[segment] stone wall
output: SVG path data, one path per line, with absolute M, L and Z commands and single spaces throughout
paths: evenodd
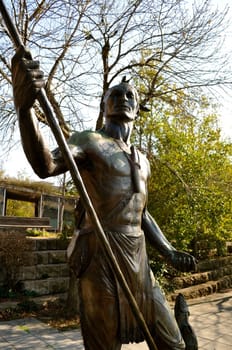
M 34 292 L 39 296 L 54 294 L 65 293 L 68 291 L 69 283 L 69 270 L 67 262 L 66 251 L 68 243 L 62 240 L 51 238 L 33 238 L 29 237 L 25 239 L 29 242 L 26 249 L 23 253 L 23 258 L 15 257 L 14 262 L 20 261 L 18 268 L 14 270 L 17 271 L 17 276 L 14 277 L 20 285 L 20 289 L 25 290 L 28 292 Z M 0 285 L 3 284 L 6 276 L 6 264 L 3 263 L 0 272 Z M 1 253 L 0 260 L 4 262 L 3 253 Z M 12 244 L 15 245 L 15 239 L 12 238 Z M 8 235 L 8 240 L 10 239 L 10 235 Z
M 26 253 L 26 264 L 20 268 L 20 274 L 19 278 L 22 283 L 23 289 L 36 292 L 39 295 L 43 295 L 63 293 L 67 292 L 69 284 L 69 271 L 66 254 L 67 242 L 56 239 L 40 239 L 31 239 L 32 245 L 32 250 Z

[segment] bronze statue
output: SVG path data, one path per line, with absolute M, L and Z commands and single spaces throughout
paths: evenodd
M 177 251 L 167 240 L 156 223 L 147 210 L 147 182 L 150 171 L 148 160 L 142 153 L 130 144 L 130 137 L 134 121 L 139 111 L 139 101 L 137 91 L 125 81 L 107 90 L 105 98 L 105 126 L 99 131 L 74 132 L 68 141 L 71 150 L 99 219 L 130 288 L 143 314 L 152 335 L 160 350 L 185 348 L 184 342 L 174 317 L 149 267 L 145 244 L 145 236 L 170 264 L 183 271 L 195 270 L 195 259 L 187 253 Z M 78 235 L 76 245 L 70 258 L 70 263 L 79 281 L 80 310 L 82 333 L 86 350 L 120 350 L 123 343 L 144 341 L 143 335 L 137 324 L 113 271 L 106 261 L 102 247 L 94 232 L 94 228 L 86 213 Z M 39 129 L 32 107 L 38 91 L 44 84 L 43 74 L 37 61 L 31 60 L 31 56 L 21 48 L 17 52 L 12 61 L 13 86 L 15 106 L 17 112 L 24 151 L 36 174 L 42 178 L 58 175 L 67 171 L 65 161 L 58 149 L 51 152 L 46 145 Z

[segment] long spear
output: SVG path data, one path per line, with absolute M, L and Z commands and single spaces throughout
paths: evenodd
M 158 350 L 158 349 L 150 333 L 143 316 L 139 309 L 135 299 L 131 292 L 114 255 L 110 245 L 101 225 L 87 192 L 76 164 L 59 125 L 55 117 L 51 106 L 44 89 L 39 91 L 37 98 L 47 118 L 50 127 L 54 135 L 58 145 L 66 162 L 66 164 L 70 172 L 75 185 L 83 202 L 84 206 L 90 217 L 95 228 L 98 237 L 105 250 L 106 256 L 127 298 L 136 319 L 141 328 L 150 350 Z M 4 4 L 3 0 L 0 0 L 0 10 L 6 26 L 13 42 L 16 48 L 20 46 L 24 46 L 16 28 L 13 23 Z

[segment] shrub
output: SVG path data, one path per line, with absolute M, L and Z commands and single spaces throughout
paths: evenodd
M 4 280 L 3 282 L 4 284 L 3 289 L 8 291 L 9 294 L 14 293 L 19 289 L 20 282 L 19 275 L 20 271 L 20 267 L 24 265 L 25 261 L 25 251 L 29 250 L 31 243 L 31 241 L 26 238 L 25 234 L 17 232 L 5 232 L 0 234 L 0 249 L 1 263 L 3 271 Z

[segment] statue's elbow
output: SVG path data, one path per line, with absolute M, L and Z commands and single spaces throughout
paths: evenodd
M 43 166 L 42 167 L 37 165 L 33 169 L 35 173 L 39 178 L 44 179 L 48 178 L 48 177 L 52 176 L 52 171 L 49 167 Z
M 39 170 L 41 169 L 34 169 L 35 174 L 40 178 L 43 179 L 47 179 L 45 178 L 49 177 L 48 172 L 44 171 Z
M 53 163 L 49 163 L 48 165 L 44 164 L 43 166 L 39 166 L 37 165 L 34 169 L 36 175 L 42 179 L 46 179 L 46 178 L 59 175 L 67 171 L 67 168 L 63 163 L 62 166 L 58 166 L 57 164 Z
M 36 175 L 42 179 L 45 179 L 50 176 L 46 173 L 36 173 Z

